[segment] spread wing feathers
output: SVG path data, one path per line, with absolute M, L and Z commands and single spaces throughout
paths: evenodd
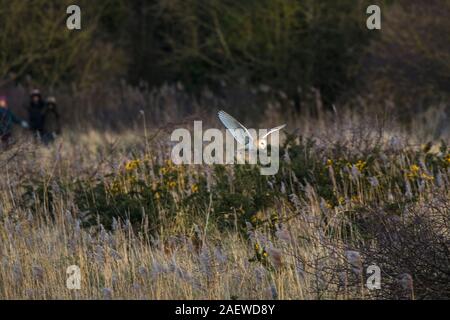
M 218 116 L 221 121 L 239 143 L 245 146 L 249 144 L 249 143 L 254 141 L 250 133 L 247 128 L 246 129 L 243 125 L 230 115 L 225 112 L 221 110 L 221 111 L 218 112 Z
M 264 136 L 263 135 L 261 139 L 263 139 L 267 137 L 274 132 L 278 131 L 282 129 L 287 125 L 285 124 L 282 125 L 271 129 L 270 129 L 268 133 L 267 132 Z

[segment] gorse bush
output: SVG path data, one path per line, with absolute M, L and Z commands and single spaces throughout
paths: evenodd
M 125 161 L 114 171 L 98 178 L 78 179 L 73 183 L 64 185 L 55 181 L 44 186 L 33 180 L 27 184 L 24 199 L 30 208 L 36 208 L 36 201 L 44 204 L 51 210 L 55 192 L 61 195 L 68 189 L 75 193 L 74 202 L 81 211 L 90 213 L 90 219 L 85 221 L 86 225 L 101 223 L 110 229 L 115 220 L 129 221 L 139 229 L 144 220 L 151 222 L 153 233 L 162 226 L 182 220 L 191 223 L 207 211 L 211 223 L 221 229 L 236 229 L 245 233 L 247 224 L 274 227 L 281 217 L 269 213 L 273 208 L 290 201 L 290 194 L 305 196 L 309 186 L 313 185 L 324 210 L 341 210 L 351 212 L 350 208 L 383 206 L 403 208 L 405 204 L 418 201 L 423 190 L 442 181 L 450 165 L 448 147 L 442 142 L 438 152 L 430 152 L 430 146 L 425 145 L 422 150 L 403 152 L 384 150 L 380 145 L 369 154 L 351 149 L 339 143 L 323 150 L 314 139 L 288 137 L 281 149 L 280 172 L 274 176 L 261 176 L 257 166 L 248 165 L 228 166 L 218 165 L 206 167 L 200 170 L 195 166 L 176 166 L 170 160 L 158 161 L 154 156 L 146 155 Z
M 260 175 L 258 169 L 247 166 L 235 169 L 222 166 L 217 166 L 206 172 L 206 176 L 186 166 L 176 166 L 167 160 L 164 165 L 152 165 L 148 160 L 129 160 L 120 171 L 99 181 L 78 181 L 75 186 L 77 196 L 74 201 L 82 210 L 93 213 L 91 223 L 101 223 L 110 228 L 114 219 L 130 220 L 132 224 L 139 225 L 145 218 L 152 222 L 154 230 L 158 230 L 158 225 L 174 220 L 179 216 L 189 217 L 207 210 L 211 213 L 210 220 L 221 228 L 232 227 L 242 228 L 258 210 L 272 206 L 276 193 L 268 187 L 267 178 Z

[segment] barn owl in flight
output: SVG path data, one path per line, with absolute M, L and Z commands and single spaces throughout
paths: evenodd
M 284 128 L 287 125 L 285 124 L 271 129 L 259 139 L 254 139 L 247 128 L 226 112 L 222 110 L 218 112 L 218 116 L 221 121 L 234 137 L 242 147 L 246 150 L 252 151 L 263 150 L 267 148 L 267 137 L 271 134 Z

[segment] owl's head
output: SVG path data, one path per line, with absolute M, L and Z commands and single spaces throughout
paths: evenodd
M 267 145 L 267 141 L 266 139 L 262 139 L 260 140 L 259 140 L 258 144 L 258 148 L 262 150 L 266 149 Z

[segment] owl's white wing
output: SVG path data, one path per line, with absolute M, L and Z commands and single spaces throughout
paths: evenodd
M 268 133 L 266 133 L 263 137 L 262 135 L 261 139 L 264 139 L 274 132 L 278 131 L 282 129 L 287 125 L 285 124 L 282 125 L 271 129 L 270 129 Z
M 218 112 L 218 116 L 221 121 L 230 132 L 237 141 L 244 146 L 248 145 L 248 144 L 253 142 L 253 138 L 247 128 L 243 126 L 243 125 L 230 115 L 222 110 Z

